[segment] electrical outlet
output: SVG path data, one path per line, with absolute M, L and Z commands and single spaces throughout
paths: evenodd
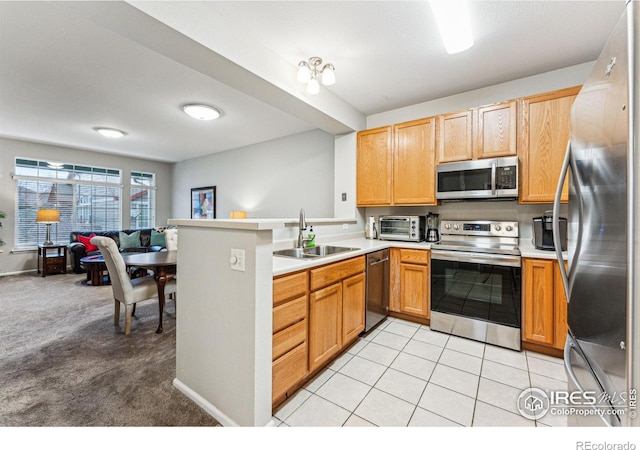
M 347 193 L 342 193 L 342 199 L 343 203 L 345 201 L 347 201 Z
M 232 270 L 241 271 L 245 272 L 245 251 L 241 249 L 231 249 L 230 266 Z
M 347 230 L 348 228 L 348 224 L 344 223 L 346 224 L 343 224 L 343 230 Z

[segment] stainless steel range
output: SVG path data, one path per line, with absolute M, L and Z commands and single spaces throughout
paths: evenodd
M 518 244 L 519 233 L 517 222 L 499 221 L 446 221 L 441 222 L 441 241 L 431 246 L 431 329 L 516 350 L 521 350 L 521 259 Z

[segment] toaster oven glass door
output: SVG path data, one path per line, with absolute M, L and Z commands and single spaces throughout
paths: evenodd
M 380 230 L 381 236 L 403 237 L 407 238 L 411 236 L 411 220 L 407 218 L 385 218 L 380 221 Z

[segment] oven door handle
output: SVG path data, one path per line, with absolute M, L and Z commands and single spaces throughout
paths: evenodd
M 441 260 L 458 262 L 473 263 L 514 267 L 521 267 L 521 257 L 513 255 L 503 255 L 483 253 L 456 251 L 436 250 L 431 249 L 431 260 Z

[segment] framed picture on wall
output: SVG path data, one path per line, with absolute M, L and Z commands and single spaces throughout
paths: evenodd
M 216 219 L 216 186 L 206 186 L 208 187 L 191 188 L 191 218 L 196 219 Z

